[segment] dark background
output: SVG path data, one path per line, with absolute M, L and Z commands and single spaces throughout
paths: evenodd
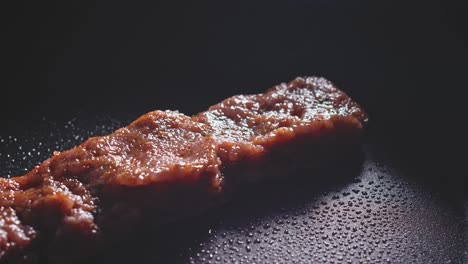
M 142 4 L 135 1 L 47 1 L 0 3 L 1 31 L 0 70 L 0 175 L 5 176 L 20 175 L 49 156 L 53 150 L 67 149 L 93 135 L 106 133 L 142 114 L 155 109 L 176 109 L 187 114 L 194 114 L 229 96 L 242 93 L 256 93 L 300 75 L 321 75 L 333 81 L 366 109 L 371 120 L 364 146 L 378 158 L 367 157 L 366 165 L 378 161 L 395 168 L 386 176 L 377 176 L 384 167 L 367 174 L 367 168 L 361 171 L 363 182 L 383 184 L 373 196 L 386 201 L 390 173 L 401 190 L 392 192 L 404 200 L 399 207 L 411 209 L 399 221 L 393 213 L 381 218 L 372 232 L 391 222 L 395 228 L 378 233 L 378 237 L 409 236 L 409 243 L 394 248 L 395 260 L 423 261 L 425 257 L 434 261 L 467 259 L 468 209 L 464 179 L 466 173 L 454 170 L 460 164 L 454 151 L 464 137 L 459 131 L 466 118 L 455 117 L 463 113 L 467 52 L 466 8 L 455 1 L 357 1 L 335 0 L 209 1 L 148 1 Z M 279 196 L 275 190 L 261 199 L 257 196 L 233 204 L 214 216 L 246 230 L 243 220 L 257 215 L 262 222 L 274 224 L 263 213 L 255 214 L 261 208 L 273 208 L 273 214 L 281 218 L 295 210 L 278 211 L 278 206 L 286 202 L 285 208 L 293 208 L 300 204 L 303 193 L 307 203 L 321 192 L 312 190 L 306 184 Z M 206 241 L 206 248 L 214 244 L 196 235 L 194 240 L 184 233 L 192 227 L 206 233 L 203 226 L 192 222 L 179 232 L 173 232 L 161 238 L 159 254 L 171 258 L 187 248 L 194 248 L 193 254 L 197 254 L 198 241 Z M 132 245 L 114 256 L 118 263 L 126 263 L 136 255 L 154 257 L 155 242 L 151 239 L 145 251 Z M 424 195 L 410 191 L 406 182 L 415 180 Z M 225 224 L 214 226 L 214 232 L 222 232 Z M 296 241 L 297 248 L 304 248 L 300 241 Z M 236 238 L 235 232 L 226 239 Z M 327 230 L 331 232 L 336 226 L 332 225 Z M 363 192 L 355 197 L 364 197 Z
M 387 138 L 386 142 L 400 146 L 406 154 L 416 149 L 419 154 L 438 159 L 447 157 L 456 122 L 449 121 L 454 114 L 450 104 L 464 89 L 467 33 L 462 26 L 466 9 L 454 2 L 440 1 L 387 1 L 292 0 L 288 1 L 188 1 L 150 1 L 143 3 L 120 1 L 79 2 L 59 1 L 40 1 L 25 3 L 2 4 L 2 38 L 1 63 L 3 67 L 0 82 L 0 133 L 4 135 L 33 127 L 45 116 L 53 120 L 66 120 L 81 113 L 118 115 L 129 114 L 136 116 L 155 109 L 177 109 L 187 114 L 196 113 L 228 96 L 241 93 L 256 93 L 300 75 L 321 75 L 330 79 L 364 106 L 371 116 L 371 127 Z

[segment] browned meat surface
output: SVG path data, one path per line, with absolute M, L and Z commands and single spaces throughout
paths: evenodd
M 291 160 L 312 160 L 319 163 L 328 158 L 327 151 L 333 147 L 356 142 L 367 118 L 361 107 L 323 78 L 309 77 L 294 80 L 288 84 L 280 84 L 263 94 L 234 96 L 193 117 L 189 117 L 174 111 L 155 111 L 144 115 L 128 126 L 120 129 L 110 135 L 91 138 L 79 146 L 53 156 L 24 176 L 0 180 L 0 261 L 22 258 L 32 259 L 40 252 L 56 262 L 87 255 L 95 248 L 117 238 L 122 238 L 149 219 L 153 225 L 202 211 L 220 202 L 230 193 L 238 190 L 241 185 L 280 174 Z

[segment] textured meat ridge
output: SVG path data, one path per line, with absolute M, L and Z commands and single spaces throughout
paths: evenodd
M 147 217 L 163 223 L 182 216 L 205 210 L 217 203 L 240 185 L 269 177 L 267 167 L 276 167 L 271 161 L 283 156 L 276 153 L 299 154 L 299 149 L 320 155 L 321 148 L 313 148 L 318 144 L 344 143 L 356 141 L 367 119 L 366 115 L 358 105 L 331 83 L 322 77 L 297 78 L 288 84 L 279 85 L 262 94 L 233 96 L 193 117 L 189 117 L 175 111 L 154 111 L 142 116 L 127 127 L 122 128 L 107 136 L 95 137 L 72 149 L 55 155 L 24 176 L 0 180 L 0 260 L 12 259 L 38 251 L 48 252 L 54 261 L 63 261 L 64 257 L 76 257 L 76 247 L 83 249 L 78 254 L 87 255 L 94 245 L 105 243 L 112 238 L 125 236 Z

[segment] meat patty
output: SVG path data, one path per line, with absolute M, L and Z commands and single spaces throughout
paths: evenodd
M 261 180 L 285 175 L 295 161 L 303 161 L 320 165 L 330 159 L 338 149 L 356 143 L 368 118 L 363 110 L 344 93 L 327 80 L 316 77 L 304 77 L 274 87 L 263 94 L 233 96 L 192 117 L 187 116 L 176 111 L 156 111 L 145 114 L 129 125 L 107 136 L 95 137 L 72 149 L 61 153 L 56 153 L 42 164 L 23 176 L 0 180 L 0 261 L 32 259 L 40 252 L 56 262 L 77 260 L 102 245 L 106 245 L 135 231 L 136 227 L 151 219 L 151 224 L 160 224 L 203 211 L 221 202 L 247 184 Z

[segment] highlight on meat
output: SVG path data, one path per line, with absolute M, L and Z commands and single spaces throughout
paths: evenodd
M 90 254 L 97 248 L 108 245 L 125 237 L 148 224 L 162 224 L 190 215 L 198 214 L 224 201 L 248 184 L 277 177 L 291 177 L 290 171 L 296 162 L 312 163 L 318 166 L 324 164 L 343 148 L 357 144 L 368 117 L 357 103 L 325 79 L 317 77 L 303 77 L 274 87 L 262 94 L 250 95 L 238 95 L 227 99 L 192 117 L 187 116 L 176 111 L 156 111 L 145 114 L 126 127 L 119 129 L 110 135 L 90 138 L 82 144 L 68 151 L 57 153 L 25 175 L 8 179 L 0 178 L 0 262 L 39 259 L 46 256 L 47 261 L 60 263 L 76 261 Z

